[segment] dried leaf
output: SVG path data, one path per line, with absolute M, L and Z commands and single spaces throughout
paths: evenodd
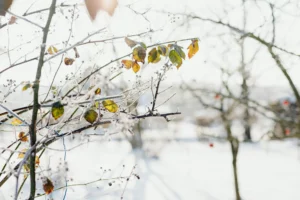
M 24 171 L 25 171 L 24 175 L 24 179 L 28 177 L 28 173 L 30 172 L 30 167 L 28 163 L 25 163 L 23 166 Z
M 99 88 L 98 87 L 95 91 L 95 95 L 100 95 L 101 93 L 101 89 Z
M 35 163 L 37 167 L 40 163 L 40 160 L 38 156 L 35 157 Z
M 50 55 L 52 55 L 58 52 L 58 49 L 56 47 L 52 46 L 50 46 L 47 51 Z
M 61 103 L 60 101 L 56 102 L 52 105 L 52 107 L 51 112 L 54 119 L 56 120 L 61 117 L 64 113 L 64 107 Z
M 110 112 L 114 113 L 118 111 L 118 105 L 112 100 L 104 100 L 102 103 L 106 110 L 108 110 Z
M 20 119 L 16 118 L 13 118 L 11 123 L 13 126 L 17 126 L 22 124 L 23 123 Z
M 11 25 L 15 23 L 17 19 L 15 16 L 11 16 L 10 20 L 9 20 L 8 24 Z
M 78 51 L 76 47 L 73 48 L 73 49 L 75 53 L 75 58 L 79 58 L 80 56 Z
M 92 124 L 95 122 L 98 116 L 98 114 L 95 110 L 91 109 L 90 109 L 86 111 L 84 115 L 85 120 Z
M 132 68 L 135 73 L 137 73 L 140 69 L 140 65 L 136 62 L 134 62 Z
M 43 188 L 45 193 L 48 194 L 52 193 L 54 189 L 54 186 L 52 182 L 49 178 L 45 177 L 42 178 L 43 184 Z
M 131 48 L 132 48 L 138 44 L 139 43 L 135 41 L 130 39 L 127 37 L 125 37 L 125 41 L 127 45 Z
M 136 61 L 144 63 L 144 62 L 146 55 L 146 51 L 143 47 L 139 46 L 135 48 L 134 47 L 133 54 L 134 61 L 135 59 Z
M 176 50 L 171 50 L 169 54 L 169 58 L 172 63 L 172 64 L 176 65 L 177 69 L 182 65 L 182 59 Z
M 108 0 L 85 0 L 85 3 L 90 16 L 93 21 L 95 19 L 98 12 L 98 11 L 102 10 L 106 12 L 111 16 L 112 16 L 118 4 L 118 1 L 116 0 L 112 0 L 106 1 Z
M 148 63 L 156 63 L 160 61 L 161 59 L 160 55 L 156 49 L 157 48 L 154 48 L 149 52 L 148 57 Z
M 132 66 L 134 62 L 135 61 L 127 60 L 122 60 L 121 62 L 125 67 L 126 69 L 130 69 Z
M 198 51 L 199 49 L 198 40 L 196 39 L 194 40 L 191 41 L 193 42 L 189 45 L 188 49 L 189 51 L 188 50 L 188 55 L 189 59 L 193 57 Z
M 25 134 L 25 132 L 20 132 L 18 135 L 18 139 L 23 142 L 27 142 L 28 140 L 28 138 Z
M 18 158 L 24 158 L 25 154 L 26 153 L 28 149 L 25 149 L 21 150 L 22 151 L 18 154 Z
M 72 65 L 75 60 L 71 58 L 66 57 L 64 60 L 65 65 Z
M 23 86 L 22 91 L 26 91 L 27 89 L 32 87 L 33 86 L 29 83 L 27 83 L 27 84 Z

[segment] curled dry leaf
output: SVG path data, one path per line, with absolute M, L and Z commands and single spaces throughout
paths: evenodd
M 47 52 L 51 55 L 52 55 L 58 52 L 58 49 L 57 48 L 53 46 L 49 46 L 49 49 L 48 47 Z
M 25 132 L 20 132 L 18 135 L 18 139 L 23 142 L 27 142 L 28 140 L 28 136 L 25 135 Z
M 112 100 L 104 100 L 102 103 L 106 110 L 108 110 L 110 112 L 114 113 L 118 111 L 118 105 Z
M 35 158 L 35 163 L 37 167 L 40 163 L 40 159 L 37 155 Z
M 71 58 L 66 57 L 64 60 L 65 65 L 72 65 L 73 64 L 75 60 Z
M 118 1 L 116 0 L 85 0 L 85 3 L 89 14 L 92 20 L 93 20 L 96 18 L 98 11 L 102 10 L 106 12 L 111 16 L 113 15 L 116 8 L 118 4 Z
M 16 118 L 13 118 L 11 123 L 13 126 L 17 126 L 22 124 L 23 123 L 20 119 Z
M 146 56 L 146 52 L 145 48 L 141 47 L 143 46 L 139 46 L 135 48 L 134 48 L 133 52 L 133 56 L 134 60 L 138 61 L 136 62 L 142 62 L 143 64 Z
M 100 95 L 101 93 L 101 89 L 99 88 L 98 87 L 95 91 L 95 95 Z
M 76 47 L 73 48 L 73 49 L 75 53 L 75 58 L 79 58 L 80 56 L 78 51 Z
M 198 40 L 196 39 L 191 41 L 193 42 L 189 45 L 188 50 L 188 55 L 189 59 L 193 57 L 198 51 L 199 49 Z
M 52 182 L 49 178 L 45 177 L 42 178 L 43 184 L 43 189 L 45 193 L 45 194 L 49 194 L 53 192 L 54 188 L 54 186 Z
M 98 118 L 98 114 L 95 110 L 91 109 L 90 109 L 86 111 L 84 115 L 85 120 L 90 123 L 93 124 L 96 120 Z
M 64 113 L 64 107 L 61 103 L 60 101 L 56 102 L 52 105 L 52 107 L 51 112 L 54 119 L 56 120 L 61 117 Z

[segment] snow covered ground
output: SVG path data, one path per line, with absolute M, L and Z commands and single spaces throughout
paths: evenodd
M 132 151 L 128 141 L 116 141 L 112 136 L 111 141 L 107 139 L 94 138 L 94 142 L 86 143 L 79 147 L 67 152 L 67 166 L 63 164 L 64 151 L 58 151 L 63 149 L 63 144 L 59 142 L 52 146 L 41 160 L 41 165 L 44 171 L 50 161 L 52 170 L 43 172 L 43 174 L 54 180 L 55 189 L 65 185 L 64 176 L 64 168 L 68 168 L 67 178 L 72 180 L 68 184 L 81 184 L 97 180 L 130 175 L 134 166 L 136 166 L 132 173 L 139 175 L 139 180 L 132 175 L 126 187 L 126 179 L 104 180 L 87 185 L 69 187 L 66 199 L 75 200 L 109 200 L 120 199 L 124 190 L 123 199 L 132 200 L 234 200 L 233 174 L 231 164 L 230 144 L 220 141 L 198 141 L 195 137 L 188 140 L 171 140 L 160 145 L 152 141 L 147 147 L 153 152 L 159 149 L 156 157 L 149 157 L 149 152 Z M 244 200 L 264 200 L 268 199 L 277 200 L 296 200 L 300 199 L 299 187 L 300 183 L 300 152 L 297 146 L 297 141 L 265 141 L 258 143 L 242 143 L 238 159 L 241 195 Z M 12 177 L 8 184 L 1 188 L 0 199 L 7 200 L 12 199 L 15 181 Z M 47 198 L 44 196 L 36 199 L 62 199 L 66 190 L 60 189 Z M 78 140 L 66 140 L 67 149 L 74 147 L 78 144 Z M 43 193 L 41 180 L 38 180 L 38 193 Z M 27 194 L 22 192 L 19 199 L 27 199 Z M 213 148 L 209 146 L 210 142 L 215 143 Z M 25 185 L 25 192 L 29 186 Z

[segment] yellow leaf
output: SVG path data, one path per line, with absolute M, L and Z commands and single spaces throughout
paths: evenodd
M 133 70 L 136 74 L 140 69 L 140 65 L 136 62 L 135 61 L 132 67 Z
M 198 51 L 199 49 L 198 40 L 196 39 L 194 40 L 191 41 L 193 42 L 189 45 L 188 49 L 189 51 L 188 50 L 188 55 L 189 59 L 193 57 Z
M 23 166 L 24 172 L 25 170 L 24 176 L 24 178 L 25 180 L 28 176 L 29 171 L 30 173 L 30 167 L 28 163 L 25 163 Z
M 92 109 L 89 109 L 89 110 L 85 112 L 84 116 L 85 120 L 92 124 L 95 122 L 98 116 L 98 113 Z
M 23 123 L 20 119 L 16 118 L 13 118 L 11 124 L 15 126 L 21 125 Z
M 101 89 L 99 88 L 98 87 L 95 91 L 96 96 L 97 95 L 100 95 L 101 93 Z
M 26 153 L 28 149 L 25 149 L 21 150 L 22 151 L 18 154 L 18 158 L 24 158 L 25 154 Z
M 171 50 L 169 54 L 169 58 L 172 63 L 172 64 L 176 65 L 177 69 L 179 69 L 179 68 L 182 64 L 182 59 L 178 53 L 177 51 L 173 50 Z
M 73 64 L 75 60 L 71 58 L 66 57 L 64 60 L 65 65 L 72 65 Z
M 60 103 L 62 102 L 55 102 L 52 106 L 51 112 L 54 119 L 56 120 L 61 117 L 64 113 L 64 106 Z
M 135 61 L 127 60 L 123 60 L 121 61 L 123 65 L 124 65 L 126 69 L 130 69 L 132 66 L 134 62 Z
M 112 100 L 104 100 L 102 103 L 106 110 L 108 110 L 110 112 L 114 113 L 118 111 L 118 105 Z
M 48 194 L 52 193 L 54 189 L 54 186 L 52 182 L 49 178 L 45 177 L 42 178 L 43 182 L 43 188 L 45 193 Z
M 148 63 L 156 63 L 160 61 L 161 60 L 160 53 L 159 54 L 157 50 L 155 49 L 157 48 L 154 48 L 149 52 L 148 57 Z
M 136 62 L 142 62 L 143 64 L 146 56 L 146 52 L 145 48 L 141 47 L 143 46 L 139 46 L 135 48 L 134 48 L 133 52 L 133 56 L 134 60 L 138 61 Z
M 20 132 L 18 135 L 19 140 L 23 142 L 27 142 L 28 140 L 28 138 L 25 134 L 25 132 Z
M 52 55 L 58 52 L 57 48 L 53 46 L 50 46 L 47 51 L 50 55 Z
M 25 85 L 24 86 L 22 89 L 22 91 L 26 91 L 27 89 L 32 87 L 33 86 L 29 83 L 28 83 Z

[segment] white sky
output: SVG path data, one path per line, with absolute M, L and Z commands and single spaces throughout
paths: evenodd
M 163 10 L 173 13 L 194 13 L 200 16 L 215 19 L 219 16 L 224 21 L 241 28 L 242 17 L 241 0 L 231 0 L 227 1 L 217 0 L 154 0 L 150 1 L 144 0 L 135 1 L 132 8 L 139 12 L 152 9 L 145 15 L 150 22 L 149 24 L 141 15 L 138 15 L 125 6 L 134 1 L 120 0 L 114 16 L 110 17 L 105 13 L 100 12 L 95 22 L 91 22 L 83 5 L 79 7 L 79 17 L 74 23 L 73 29 L 74 35 L 69 44 L 73 44 L 95 30 L 108 26 L 107 32 L 93 37 L 93 39 L 99 39 L 138 33 L 146 31 L 149 26 L 154 30 L 163 29 L 151 35 L 151 39 L 147 38 L 133 38 L 144 42 L 148 45 L 169 40 L 175 40 L 193 37 L 199 37 L 201 40 L 199 53 L 190 60 L 186 60 L 180 70 L 174 70 L 168 74 L 168 82 L 173 83 L 178 83 L 183 79 L 187 80 L 195 79 L 201 82 L 214 84 L 220 82 L 220 75 L 219 66 L 227 68 L 234 72 L 239 67 L 240 57 L 239 48 L 229 33 L 228 29 L 209 23 L 203 23 L 196 20 L 187 24 L 182 16 L 176 16 L 154 12 Z M 11 52 L 11 63 L 15 62 L 23 55 L 35 49 L 27 58 L 38 55 L 38 49 L 41 39 L 41 32 L 35 27 L 19 19 L 16 24 L 7 27 L 0 30 L 0 55 L 9 44 L 12 48 L 33 38 L 31 43 L 23 46 L 20 50 Z M 278 26 L 276 32 L 276 44 L 296 53 L 300 54 L 299 46 L 300 24 L 299 18 L 300 12 L 296 7 L 297 1 L 291 1 L 296 3 L 289 6 L 283 7 L 283 11 L 276 10 L 275 14 L 278 18 Z M 112 53 L 112 46 L 110 42 L 96 46 L 90 45 L 78 47 L 81 57 L 71 66 L 62 66 L 56 80 L 56 84 L 64 80 L 65 75 L 77 71 L 81 64 L 81 60 L 86 62 L 81 68 L 85 69 L 95 63 L 101 66 L 117 56 Z M 257 58 L 250 67 L 253 78 L 252 82 L 259 86 L 288 86 L 282 74 L 263 47 Z M 251 31 L 255 29 L 255 33 L 269 41 L 271 40 L 271 18 L 269 5 L 260 1 L 256 6 L 251 0 L 247 2 L 247 29 Z M 63 48 L 62 42 L 68 38 L 68 31 L 71 25 L 70 20 L 62 17 L 71 15 L 65 8 L 62 15 L 59 8 L 58 14 L 51 23 L 56 25 L 49 37 L 47 45 L 54 45 L 59 48 Z M 7 78 L 14 78 L 17 82 L 34 80 L 37 62 L 31 62 L 25 65 L 19 66 L 0 75 L 0 83 L 5 83 Z M 50 0 L 15 0 L 11 10 L 17 14 L 22 15 L 32 2 L 35 2 L 30 11 L 49 6 Z M 288 55 L 282 57 L 295 83 L 300 86 L 300 80 L 297 76 L 300 72 L 299 59 Z M 60 57 L 44 65 L 42 85 L 49 85 L 60 61 Z M 122 39 L 114 41 L 118 57 L 131 52 Z M 246 42 L 246 61 L 250 58 L 257 47 L 257 43 L 249 38 Z M 9 60 L 6 53 L 0 56 L 1 70 L 9 66 Z M 153 65 L 144 66 L 141 73 L 145 76 L 160 67 Z M 29 18 L 38 23 L 44 22 L 47 16 L 46 12 Z M 124 70 L 124 79 L 135 79 L 135 75 L 130 71 Z M 238 74 L 232 77 L 232 84 L 241 84 L 241 79 Z M 84 3 L 80 0 L 59 1 L 69 3 L 79 2 Z M 284 5 L 284 1 L 275 1 L 277 6 Z M 9 14 L 0 20 L 5 23 L 9 18 Z M 66 56 L 74 57 L 74 51 L 69 51 Z M 186 48 L 190 42 L 178 43 Z M 121 64 L 117 63 L 111 66 L 118 66 Z M 174 17 L 176 22 L 172 22 Z

